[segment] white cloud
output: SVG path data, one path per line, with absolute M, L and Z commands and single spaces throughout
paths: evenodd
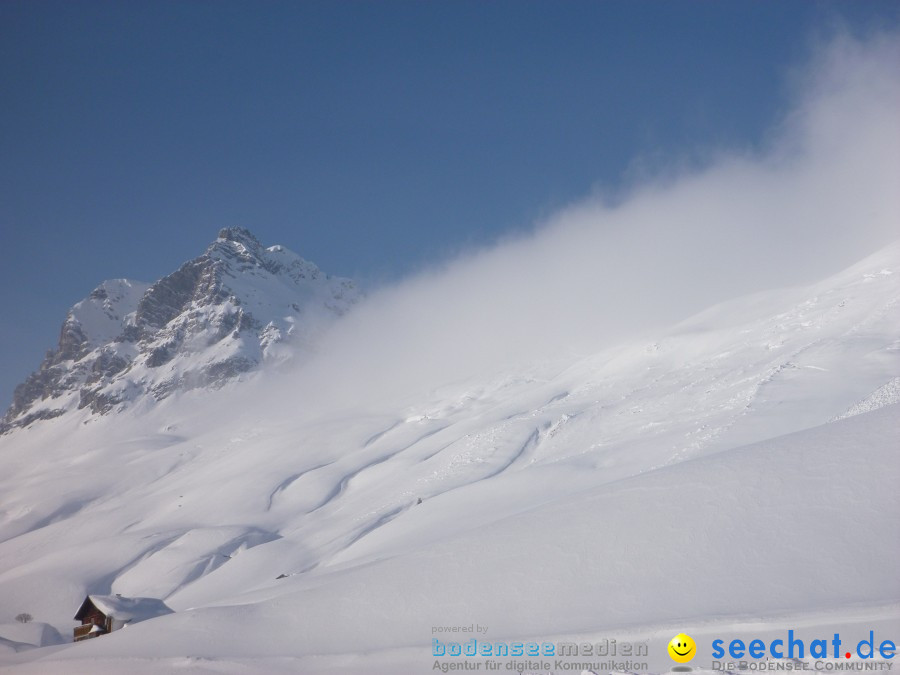
M 635 186 L 615 206 L 593 198 L 554 215 L 530 233 L 457 258 L 440 267 L 375 292 L 365 304 L 329 332 L 317 357 L 302 365 L 295 383 L 319 400 L 329 392 L 349 404 L 400 391 L 427 388 L 513 362 L 543 360 L 570 351 L 585 352 L 660 324 L 672 322 L 724 299 L 751 292 L 812 281 L 839 270 L 898 237 L 900 217 L 900 37 L 892 33 L 861 42 L 842 35 L 817 52 L 809 65 L 793 77 L 795 105 L 757 154 L 722 151 L 704 167 Z

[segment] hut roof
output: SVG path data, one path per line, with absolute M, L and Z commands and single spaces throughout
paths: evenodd
M 80 620 L 90 612 L 94 607 L 105 615 L 121 621 L 135 623 L 147 619 L 174 612 L 161 600 L 156 598 L 140 597 L 132 598 L 115 595 L 88 595 L 75 615 L 74 620 Z

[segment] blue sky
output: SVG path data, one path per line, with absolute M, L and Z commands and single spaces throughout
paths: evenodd
M 250 226 L 266 244 L 282 243 L 333 273 L 375 282 L 398 277 L 472 246 L 523 228 L 594 192 L 614 192 L 646 171 L 699 160 L 711 149 L 757 147 L 789 104 L 791 74 L 818 41 L 840 28 L 861 35 L 900 24 L 900 3 L 892 2 L 376 2 L 51 2 L 0 2 L 0 254 L 5 320 L 0 336 L 0 407 L 55 341 L 66 310 L 104 279 L 122 276 L 152 282 L 203 250 L 223 225 Z

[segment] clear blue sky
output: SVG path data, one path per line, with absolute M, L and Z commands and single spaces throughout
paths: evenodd
M 857 33 L 899 25 L 900 2 L 709 2 L 254 2 L 59 2 L 4 0 L 0 4 L 0 261 L 4 319 L 0 339 L 0 406 L 7 406 L 14 388 L 54 344 L 66 310 L 104 279 L 118 276 L 153 281 L 202 251 L 223 225 L 249 225 L 266 244 L 283 243 L 331 273 L 372 280 L 395 277 L 464 247 L 521 227 L 599 187 L 615 189 L 636 157 L 679 157 L 697 147 L 755 145 L 785 106 L 787 68 L 801 64 L 812 41 L 840 24 Z

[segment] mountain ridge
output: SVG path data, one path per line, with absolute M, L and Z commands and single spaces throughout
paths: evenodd
M 280 245 L 264 247 L 246 227 L 223 228 L 205 252 L 152 284 L 125 279 L 106 280 L 70 309 L 62 325 L 56 348 L 49 350 L 38 369 L 16 387 L 11 405 L 0 422 L 0 433 L 85 408 L 102 415 L 145 394 L 159 401 L 177 390 L 220 386 L 270 359 L 289 358 L 289 352 L 278 347 L 317 328 L 313 325 L 345 313 L 362 296 L 352 280 L 326 275 L 317 266 Z

